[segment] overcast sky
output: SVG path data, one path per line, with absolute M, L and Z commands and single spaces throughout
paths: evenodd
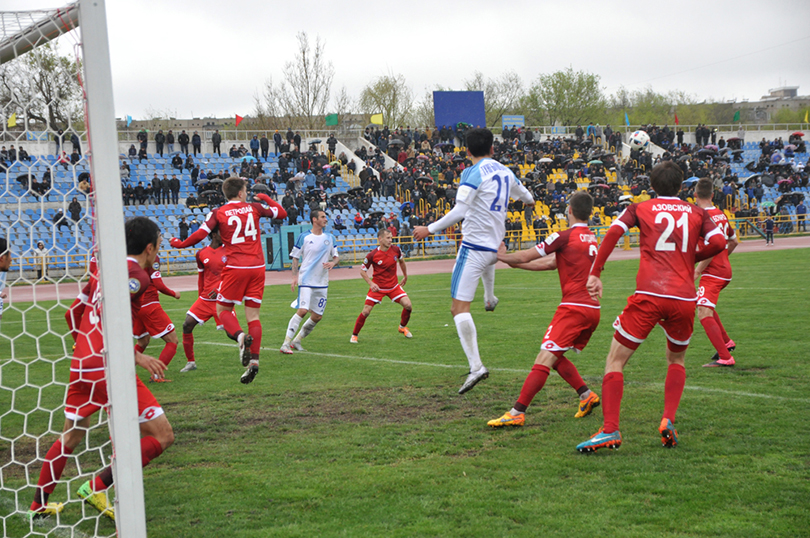
M 684 90 L 701 100 L 758 99 L 772 87 L 800 85 L 799 94 L 810 95 L 810 0 L 782 0 L 772 8 L 766 2 L 749 0 L 615 1 L 467 0 L 463 2 L 412 0 L 406 2 L 346 0 L 335 2 L 287 2 L 252 0 L 106 0 L 117 116 L 143 117 L 147 109 L 169 110 L 181 117 L 249 115 L 253 110 L 253 98 L 269 77 L 279 82 L 284 62 L 291 60 L 296 50 L 295 33 L 306 30 L 312 41 L 319 35 L 335 68 L 333 95 L 344 85 L 355 98 L 367 82 L 386 73 L 402 74 L 418 97 L 438 85 L 459 90 L 475 69 L 492 78 L 512 69 L 529 85 L 538 75 L 569 67 L 598 74 L 606 93 L 613 93 L 622 85 L 632 90 L 650 86 L 656 91 Z M 66 2 L 58 0 L 0 0 L 0 11 L 61 7 Z

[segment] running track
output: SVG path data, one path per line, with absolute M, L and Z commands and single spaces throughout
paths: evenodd
M 45 284 L 34 286 L 16 286 L 8 288 L 9 296 L 8 303 L 21 302 L 60 300 L 71 303 L 80 290 L 80 284 L 75 282 L 60 284 Z M 766 250 L 781 250 L 801 248 L 810 248 L 810 236 L 779 238 L 773 247 L 766 247 L 763 240 L 749 240 L 741 242 L 734 253 L 762 251 Z M 441 260 L 408 261 L 408 276 L 443 273 L 451 273 L 455 259 L 443 259 Z M 167 277 L 163 280 L 171 289 L 181 292 L 197 290 L 197 275 L 185 275 L 183 276 Z M 352 266 L 339 267 L 330 273 L 330 280 L 343 280 L 359 278 L 358 270 L 359 264 Z M 290 284 L 291 273 L 287 271 L 272 271 L 266 273 L 265 285 Z M 640 252 L 638 247 L 628 251 L 617 249 L 611 256 L 609 261 L 633 259 L 638 259 Z M 498 263 L 497 268 L 508 268 L 506 264 Z

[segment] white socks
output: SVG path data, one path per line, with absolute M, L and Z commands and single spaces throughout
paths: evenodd
M 494 269 L 495 265 L 491 265 L 484 270 L 481 276 L 482 281 L 484 289 L 484 298 L 485 302 L 490 303 L 495 303 L 494 286 L 495 274 Z
M 310 318 L 304 324 L 300 332 L 295 339 L 295 340 L 299 341 L 309 335 L 312 330 L 313 330 L 317 323 Z
M 285 342 L 292 340 L 296 333 L 303 318 L 296 313 L 290 320 L 287 329 Z
M 470 313 L 462 313 L 455 316 L 454 320 L 461 343 L 463 349 L 468 359 L 470 372 L 475 372 L 479 370 L 483 367 L 479 354 L 477 342 L 477 331 L 472 317 Z

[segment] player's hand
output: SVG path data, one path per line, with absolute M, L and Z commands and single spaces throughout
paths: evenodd
M 590 296 L 595 300 L 597 300 L 602 297 L 603 289 L 602 283 L 600 278 L 593 275 L 589 275 L 587 283 L 586 288 Z
M 291 291 L 295 291 L 297 284 L 297 280 L 293 280 L 291 284 Z
M 335 267 L 336 264 L 333 262 L 325 262 L 324 264 L 323 262 L 323 267 L 327 270 L 329 270 Z
M 507 249 L 505 243 L 503 242 L 502 241 L 498 249 L 497 253 L 499 257 L 506 254 L 507 253 Z
M 697 281 L 701 278 L 702 274 L 699 270 L 696 269 L 694 273 L 694 280 Z
M 150 374 L 150 376 L 156 379 L 160 379 L 164 378 L 164 372 L 168 367 L 159 360 L 151 356 L 145 355 L 135 350 L 135 360 L 137 365 L 147 370 Z
M 407 280 L 408 278 L 406 274 L 402 279 L 399 285 L 402 287 L 404 287 L 407 282 Z
M 174 298 L 179 300 L 181 297 L 181 296 L 180 292 L 174 291 L 172 291 Z
M 174 248 L 181 248 L 180 246 L 183 242 L 177 238 L 173 237 L 169 240 L 170 245 Z
M 216 299 L 218 295 L 218 291 L 217 290 L 213 290 L 208 294 L 208 298 L 214 300 L 212 299 Z
M 5 299 L 9 296 L 8 295 L 7 291 L 3 290 L 5 291 L 0 292 L 0 299 Z
M 430 233 L 427 226 L 416 226 L 413 231 L 413 235 L 414 239 L 420 241 L 424 239 L 430 235 Z
M 373 282 L 370 286 L 370 291 L 375 293 L 380 291 L 380 289 L 378 285 L 374 283 Z

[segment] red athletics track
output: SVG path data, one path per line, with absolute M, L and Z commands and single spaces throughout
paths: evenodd
M 62 300 L 68 305 L 74 300 L 80 289 L 80 284 L 75 282 L 60 284 L 43 284 L 35 286 L 16 286 L 7 288 L 9 295 L 8 303 L 19 302 L 29 302 L 35 299 L 39 301 Z M 776 238 L 774 247 L 766 247 L 763 239 L 742 241 L 735 253 L 771 250 L 780 250 L 800 248 L 810 248 L 810 235 L 800 237 Z M 451 273 L 455 259 L 442 259 L 440 260 L 408 261 L 408 276 L 443 273 Z M 197 290 L 197 275 L 186 275 L 163 278 L 166 285 L 172 289 L 180 292 Z M 330 280 L 360 279 L 359 272 L 360 263 L 355 263 L 352 268 L 339 267 L 330 274 Z M 290 284 L 291 273 L 286 271 L 266 272 L 265 285 Z M 637 259 L 640 252 L 638 247 L 628 251 L 617 249 L 611 256 L 610 261 L 618 260 Z M 497 268 L 508 268 L 506 264 L 498 263 Z

